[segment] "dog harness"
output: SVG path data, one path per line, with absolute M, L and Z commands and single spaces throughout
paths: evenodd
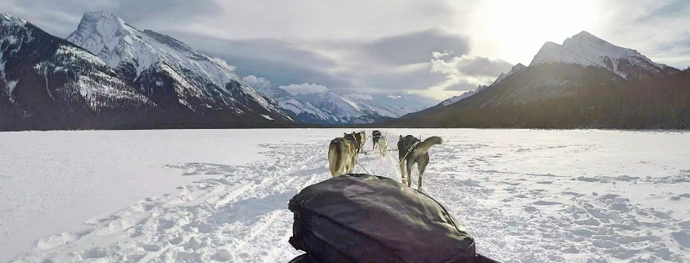
M 409 153 L 411 153 L 414 149 L 421 141 L 418 141 L 416 142 L 409 147 L 408 148 L 406 153 L 404 157 L 400 160 L 399 165 L 403 163 L 404 159 L 405 160 Z

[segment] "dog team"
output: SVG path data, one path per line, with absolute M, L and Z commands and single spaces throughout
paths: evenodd
M 399 156 L 398 161 L 402 182 L 409 187 L 411 186 L 411 175 L 413 167 L 416 163 L 419 174 L 418 183 L 418 188 L 422 189 L 422 179 L 425 169 L 429 162 L 429 157 L 428 150 L 431 146 L 442 143 L 442 139 L 436 135 L 428 138 L 423 141 L 411 135 L 404 136 L 400 136 L 397 144 Z M 345 133 L 344 136 L 333 139 L 330 143 L 328 153 L 328 159 L 330 171 L 333 177 L 354 172 L 357 161 L 357 156 L 362 150 L 365 143 L 366 135 L 364 131 L 359 132 Z M 378 150 L 381 156 L 385 157 L 388 150 L 388 139 L 379 131 L 376 130 L 372 132 L 373 150 Z

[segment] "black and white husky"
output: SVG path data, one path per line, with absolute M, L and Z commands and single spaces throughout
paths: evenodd
M 419 173 L 418 184 L 418 188 L 422 190 L 422 179 L 425 169 L 429 162 L 429 155 L 427 151 L 431 146 L 442 143 L 442 139 L 437 136 L 433 136 L 421 141 L 417 138 L 411 135 L 404 136 L 406 137 L 400 136 L 397 146 L 398 146 L 399 156 L 399 166 L 402 179 L 402 183 L 411 186 L 411 170 L 415 163 L 417 164 Z M 405 175 L 405 168 L 407 169 L 407 173 Z
M 375 129 L 372 133 L 373 150 L 377 150 L 378 149 L 381 155 L 385 157 L 387 152 L 388 144 L 387 138 L 379 131 Z
M 372 133 L 373 150 L 376 150 L 379 139 L 383 136 L 381 132 L 377 130 L 374 130 Z

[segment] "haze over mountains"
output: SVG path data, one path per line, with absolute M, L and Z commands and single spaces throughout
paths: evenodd
M 303 92 L 297 87 L 277 87 L 255 83 L 256 76 L 240 78 L 224 60 L 212 58 L 173 38 L 150 30 L 139 30 L 113 14 L 106 12 L 85 13 L 78 27 L 66 40 L 52 36 L 22 19 L 5 14 L 0 17 L 0 130 L 41 129 L 198 128 L 249 127 L 280 127 L 304 124 L 362 124 L 380 122 L 398 126 L 452 127 L 609 128 L 687 128 L 690 121 L 688 106 L 688 73 L 653 61 L 634 50 L 616 46 L 584 31 L 565 40 L 562 45 L 551 42 L 545 43 L 528 66 L 517 64 L 510 71 L 503 73 L 491 84 L 438 103 L 415 94 L 395 93 L 374 95 L 358 94 L 337 94 L 317 84 L 302 84 L 313 91 Z

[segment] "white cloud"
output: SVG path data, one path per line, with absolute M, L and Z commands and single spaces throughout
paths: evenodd
M 315 84 L 305 83 L 301 83 L 303 84 L 293 84 L 286 86 L 280 86 L 279 88 L 286 90 L 288 92 L 293 95 L 302 94 L 310 94 L 321 93 L 329 91 L 330 90 L 326 87 L 321 85 Z
M 432 54 L 432 58 L 435 59 L 441 59 L 445 57 L 449 57 L 451 55 L 455 53 L 451 50 L 452 51 L 442 51 L 444 52 L 437 51 L 433 51 Z
M 351 99 L 360 100 L 373 100 L 373 97 L 371 95 L 361 94 L 348 94 L 344 96 L 351 98 Z
M 267 88 L 271 87 L 271 82 L 268 80 L 262 77 L 257 77 L 254 75 L 249 75 L 242 78 L 246 83 L 255 88 Z
M 486 58 L 474 56 L 459 56 L 449 57 L 451 53 L 445 52 L 446 53 L 435 52 L 431 61 L 431 73 L 443 74 L 447 80 L 436 87 L 445 90 L 470 90 L 475 88 L 479 85 L 486 85 L 492 83 L 500 73 L 510 70 L 512 65 L 502 60 L 493 60 Z

